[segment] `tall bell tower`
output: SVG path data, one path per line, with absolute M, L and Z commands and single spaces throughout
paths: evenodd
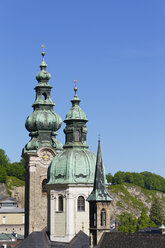
M 109 193 L 106 188 L 106 184 L 105 175 L 102 159 L 100 145 L 100 139 L 98 142 L 97 158 L 96 163 L 95 176 L 93 190 L 87 199 L 89 203 L 89 228 L 91 236 L 91 247 L 95 247 L 98 243 L 101 237 L 104 232 L 110 231 L 110 209 L 109 209 L 112 199 Z
M 22 156 L 25 160 L 26 171 L 25 182 L 25 236 L 28 236 L 31 232 L 36 231 L 40 231 L 47 226 L 47 195 L 45 186 L 47 182 L 47 170 L 50 163 L 53 158 L 56 154 L 62 150 L 62 144 L 56 139 L 57 131 L 61 126 L 62 120 L 60 116 L 53 111 L 54 104 L 51 98 L 51 87 L 48 82 L 51 77 L 50 73 L 46 71 L 47 65 L 44 60 L 45 53 L 44 50 L 44 46 L 41 47 L 43 48 L 42 55 L 42 61 L 40 65 L 40 71 L 36 77 L 38 84 L 35 88 L 36 94 L 36 98 L 32 106 L 33 108 L 33 113 L 26 119 L 25 128 L 30 132 L 29 136 L 31 137 L 30 141 L 27 143 L 23 150 Z

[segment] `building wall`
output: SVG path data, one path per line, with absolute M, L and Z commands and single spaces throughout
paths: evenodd
M 26 174 L 25 185 L 26 183 L 25 190 L 25 236 L 28 236 L 31 232 L 36 231 L 40 231 L 46 227 L 47 223 L 47 194 L 44 192 L 42 192 L 42 183 L 44 179 L 47 179 L 47 170 L 49 165 L 51 161 L 55 155 L 55 151 L 50 147 L 48 148 L 42 148 L 37 151 L 37 153 L 30 153 L 30 152 L 23 155 L 26 161 Z M 43 159 L 45 151 L 50 154 L 50 158 L 46 161 Z
M 7 234 L 15 232 L 19 234 L 24 235 L 24 224 L 14 224 L 12 225 L 0 225 L 0 233 L 7 233 Z
M 110 202 L 98 202 L 96 203 L 97 207 L 97 245 L 99 241 L 105 231 L 110 231 Z M 101 226 L 101 210 L 104 209 L 105 209 L 106 213 L 106 226 Z
M 24 213 L 0 213 L 0 225 L 4 224 L 8 225 L 13 224 L 24 224 Z M 5 218 L 5 222 L 4 220 Z
M 50 191 L 48 195 L 48 201 L 50 201 L 50 218 L 48 222 L 48 230 L 50 233 L 50 239 L 53 241 L 57 241 L 68 242 L 81 230 L 83 230 L 88 236 L 89 234 L 89 205 L 87 201 L 86 200 L 92 190 L 92 185 L 82 185 L 77 184 L 73 185 L 69 185 L 62 188 L 58 187 L 55 185 L 52 186 L 57 188 Z M 77 201 L 79 196 L 83 196 L 85 199 L 85 211 L 81 212 L 77 211 Z M 59 195 L 63 195 L 64 206 L 64 210 L 63 213 L 58 212 L 58 199 Z M 61 220 L 61 222 L 59 225 L 59 220 Z M 61 230 L 61 234 L 60 232 L 59 230 Z

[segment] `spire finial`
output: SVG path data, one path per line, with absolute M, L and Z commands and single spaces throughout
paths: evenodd
M 44 60 L 45 52 L 44 50 L 45 46 L 44 44 L 41 45 L 42 49 L 42 53 L 41 53 L 43 57 L 43 61 Z
M 77 89 L 78 91 L 77 86 L 77 80 L 74 80 L 75 85 L 74 89 L 75 93 L 75 96 L 77 96 Z
M 98 135 L 98 141 L 100 144 L 100 139 L 101 135 L 99 133 Z

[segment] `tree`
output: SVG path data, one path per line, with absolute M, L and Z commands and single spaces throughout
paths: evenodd
M 113 177 L 111 173 L 108 173 L 106 176 L 107 181 L 108 183 L 112 183 L 113 179 Z
M 6 182 L 7 172 L 6 174 L 6 169 L 2 166 L 0 166 L 0 181 L 1 183 L 5 183 Z
M 161 199 L 155 198 L 154 199 L 151 206 L 150 213 L 150 217 L 151 221 L 153 221 L 154 222 L 156 226 L 160 226 L 162 223 L 164 219 L 164 213 L 161 201 L 159 200 Z
M 142 229 L 150 226 L 154 226 L 154 223 L 151 223 L 151 221 L 148 215 L 147 214 L 147 209 L 145 208 L 143 208 L 140 216 L 138 219 L 137 228 L 137 230 L 141 230 Z
M 8 176 L 13 176 L 18 178 L 22 180 L 26 179 L 25 178 L 25 174 L 24 161 L 22 160 L 19 162 L 15 162 L 11 164 L 8 164 L 7 168 L 7 172 Z
M 129 183 L 133 183 L 134 181 L 133 175 L 132 174 L 134 173 L 126 172 L 125 175 L 125 182 Z
M 136 231 L 137 225 L 137 220 L 131 213 L 125 212 L 123 213 L 119 216 L 119 229 L 118 227 L 119 232 L 125 232 L 132 233 Z
M 9 158 L 8 157 L 3 149 L 0 149 L 0 166 L 6 167 L 7 166 L 9 162 Z
M 117 171 L 119 172 L 115 173 L 113 180 L 114 183 L 117 184 L 122 184 L 125 180 L 125 172 Z

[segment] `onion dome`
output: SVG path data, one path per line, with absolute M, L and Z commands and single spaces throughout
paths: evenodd
M 64 121 L 66 124 L 68 120 L 81 120 L 85 122 L 87 122 L 88 121 L 84 112 L 80 107 L 79 105 L 80 101 L 80 99 L 76 96 L 75 95 L 71 101 L 72 103 L 72 107 L 67 114 L 65 119 Z
M 65 136 L 65 144 L 63 147 L 63 151 L 55 156 L 50 165 L 48 171 L 48 184 L 52 184 L 75 183 L 86 183 L 93 184 L 94 180 L 95 167 L 96 161 L 96 155 L 89 150 L 86 141 L 86 137 L 88 130 L 86 126 L 87 119 L 85 113 L 81 109 L 79 105 L 80 101 L 76 94 L 77 90 L 77 85 L 76 87 L 77 80 L 75 80 L 75 94 L 72 100 L 71 99 L 72 106 L 71 110 L 67 113 L 66 118 L 64 121 L 67 124 L 64 130 Z
M 86 115 L 82 109 L 80 108 L 79 103 L 80 105 L 80 100 L 77 96 L 77 80 L 74 80 L 75 84 L 75 89 L 74 87 L 75 94 L 72 100 L 71 99 L 72 107 L 67 114 L 65 119 L 64 122 L 67 123 L 67 122 L 72 120 L 76 121 L 80 120 L 84 122 L 87 122 L 88 121 L 86 117 Z
M 57 131 L 61 126 L 62 121 L 61 117 L 52 110 L 35 110 L 27 119 L 25 125 L 26 128 L 29 132 L 42 130 Z
M 40 65 L 40 72 L 37 74 L 36 78 L 38 82 L 38 84 L 35 88 L 36 93 L 36 97 L 35 101 L 32 106 L 33 108 L 33 112 L 26 120 L 25 125 L 26 129 L 30 132 L 31 139 L 26 146 L 25 149 L 30 150 L 36 150 L 41 147 L 46 146 L 51 146 L 58 150 L 62 150 L 62 144 L 56 140 L 57 130 L 61 127 L 62 121 L 61 117 L 56 113 L 54 112 L 53 108 L 55 104 L 54 103 L 51 98 L 51 90 L 52 86 L 50 86 L 48 82 L 51 77 L 50 73 L 46 71 L 47 65 L 44 59 L 45 53 L 43 49 L 42 54 L 42 61 Z
M 40 71 L 36 76 L 36 78 L 39 84 L 40 83 L 46 82 L 46 83 L 50 80 L 51 76 L 51 75 L 50 73 L 46 71 L 47 65 L 44 60 L 45 53 L 46 52 L 42 51 L 42 57 L 43 55 L 42 61 L 40 65 L 41 70 Z

